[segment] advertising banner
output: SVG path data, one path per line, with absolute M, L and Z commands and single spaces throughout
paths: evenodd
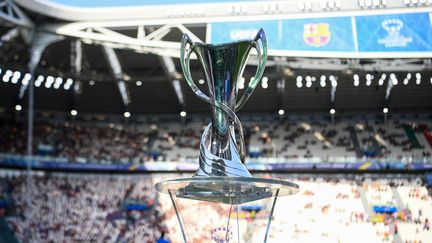
M 355 17 L 359 52 L 415 52 L 432 51 L 432 28 L 429 13 L 412 13 L 410 14 L 378 15 L 372 16 L 359 16 Z

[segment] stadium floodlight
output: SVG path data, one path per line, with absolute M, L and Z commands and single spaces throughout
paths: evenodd
M 326 9 L 327 7 L 327 2 L 325 1 L 320 1 L 319 6 L 320 4 L 321 9 Z
M 320 86 L 322 87 L 326 87 L 326 83 L 324 79 L 324 82 L 322 79 L 320 82 Z
M 72 116 L 76 116 L 78 114 L 77 110 L 74 109 L 70 111 L 70 113 Z
M 404 85 L 408 85 L 409 81 L 406 77 L 403 82 Z
M 21 76 L 21 72 L 17 71 L 16 70 L 13 74 L 13 78 L 19 79 Z
M 20 105 L 16 105 L 15 108 L 16 111 L 21 111 L 22 110 L 22 106 Z
M 142 85 L 142 81 L 138 80 L 137 82 L 136 80 L 136 86 L 141 86 Z
M 387 109 L 389 108 L 385 107 L 383 109 L 383 113 L 386 114 L 387 114 L 389 110 Z
M 123 114 L 125 118 L 129 118 L 131 115 L 131 113 L 129 112 L 124 112 L 124 114 Z
M 356 87 L 359 86 L 359 80 L 355 80 L 354 83 L 355 88 Z
M 297 76 L 296 81 L 297 83 L 302 82 L 302 78 L 303 80 L 302 76 Z
M 312 86 L 312 82 L 311 81 L 307 81 L 306 83 L 306 87 L 310 88 Z
M 366 86 L 371 86 L 372 81 L 370 79 L 366 81 Z
M 265 75 L 261 80 L 261 85 L 263 89 L 267 89 L 268 87 L 268 79 Z M 251 81 L 253 81 L 254 77 L 253 78 L 252 76 Z
M 331 111 L 329 111 L 331 115 L 334 115 L 336 111 L 335 110 L 333 107 L 332 109 L 329 110 Z
M 2 78 L 3 82 L 7 83 L 8 82 L 9 82 L 11 76 L 7 75 L 6 73 L 5 76 L 4 74 Z
M 181 111 L 180 114 L 181 117 L 186 117 L 187 114 L 186 111 Z
M 15 83 L 14 84 L 18 83 L 18 82 L 21 77 L 21 72 L 17 71 L 15 71 L 12 76 L 12 78 L 11 83 Z
M 421 81 L 421 79 L 416 79 L 416 84 L 419 85 L 420 85 Z
M 303 86 L 302 83 L 303 82 L 297 82 L 296 84 L 298 88 L 301 88 Z
M 90 87 L 91 86 L 95 85 L 95 81 L 94 80 L 90 80 L 89 83 Z
M 198 82 L 199 84 L 203 84 L 206 82 L 202 79 L 199 79 Z M 244 82 L 244 77 L 243 79 L 243 84 Z
M 406 79 L 410 80 L 412 76 L 412 74 L 411 73 L 407 73 Z
M 432 76 L 430 79 L 430 83 L 432 84 Z
M 284 110 L 282 109 L 281 108 L 278 112 L 278 113 L 280 116 L 284 115 Z

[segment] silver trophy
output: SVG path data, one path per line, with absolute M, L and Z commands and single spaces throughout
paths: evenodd
M 287 181 L 252 177 L 245 165 L 245 152 L 243 134 L 241 123 L 235 113 L 244 105 L 260 81 L 264 71 L 267 57 L 267 43 L 264 31 L 261 28 L 254 39 L 216 45 L 201 43 L 195 43 L 185 34 L 182 40 L 180 57 L 183 71 L 187 83 L 199 98 L 211 104 L 212 120 L 203 133 L 200 144 L 199 168 L 193 177 L 162 181 L 156 184 L 156 191 L 169 194 L 180 224 L 181 234 L 184 242 L 211 242 L 245 242 L 239 222 L 242 214 L 241 207 L 247 204 L 255 204 L 264 200 L 273 199 L 272 203 L 263 203 L 264 207 L 269 206 L 269 210 L 265 214 L 267 222 L 262 242 L 266 242 L 277 196 L 291 195 L 298 192 L 298 185 Z M 226 222 L 216 226 L 201 234 L 205 239 L 198 240 L 190 235 L 191 231 L 196 232 L 201 229 L 198 225 L 202 225 L 202 222 L 192 222 L 180 212 L 187 207 L 203 207 L 203 203 L 210 203 L 212 208 L 218 208 L 215 218 L 221 218 L 226 217 Z M 241 78 L 252 49 L 256 50 L 258 61 L 258 67 L 255 75 L 242 96 L 238 98 L 238 82 Z M 192 79 L 189 65 L 190 57 L 193 52 L 202 65 L 209 90 L 208 95 L 201 91 Z M 179 199 L 186 200 L 185 206 L 179 205 Z M 236 218 L 237 223 L 232 222 L 232 218 Z M 214 218 L 211 222 L 217 222 Z M 211 238 L 205 238 L 207 234 Z M 187 230 L 188 226 L 193 229 Z

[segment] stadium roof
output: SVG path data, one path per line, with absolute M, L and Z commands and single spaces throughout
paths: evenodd
M 333 107 L 338 111 L 354 111 L 381 112 L 383 107 L 389 107 L 390 111 L 401 110 L 432 110 L 432 97 L 431 62 L 430 58 L 392 59 L 362 58 L 316 58 L 286 56 L 288 57 L 270 57 L 265 74 L 268 79 L 268 88 L 258 87 L 242 111 L 247 112 L 276 112 L 281 108 L 289 112 L 327 111 Z M 208 112 L 208 105 L 194 95 L 184 80 L 180 80 L 181 89 L 184 95 L 185 104 L 181 104 L 172 82 L 172 77 L 168 75 L 159 55 L 148 53 L 140 53 L 133 49 L 116 47 L 115 51 L 123 71 L 123 77 L 128 87 L 132 101 L 128 106 L 124 106 L 113 77 L 109 70 L 110 65 L 104 56 L 103 48 L 97 43 L 82 39 L 82 73 L 77 77 L 71 70 L 71 47 L 76 38 L 69 37 L 51 45 L 44 51 L 35 76 L 42 75 L 45 80 L 49 76 L 83 81 L 79 91 L 50 88 L 43 85 L 36 88 L 35 106 L 40 109 L 65 110 L 75 109 L 85 112 L 98 112 L 121 113 L 126 110 L 136 113 L 176 113 L 184 109 L 191 113 Z M 12 41 L 2 41 L 0 51 L 0 65 L 2 77 L 8 70 L 22 72 L 21 79 L 16 83 L 0 81 L 0 107 L 14 107 L 16 103 L 26 104 L 25 99 L 19 99 L 20 83 L 26 71 L 29 59 L 28 50 L 29 46 L 21 35 Z M 56 18 L 55 9 L 48 9 L 46 5 L 66 4 L 71 3 L 76 5 L 70 8 L 84 7 L 79 4 L 95 1 L 68 1 L 64 0 L 46 1 L 36 1 L 16 0 L 22 7 L 22 11 L 37 26 L 69 24 L 65 20 Z M 185 24 L 187 30 L 201 40 L 206 40 L 207 26 L 206 22 Z M 140 28 L 123 26 L 115 29 L 116 33 L 131 37 L 136 35 Z M 167 33 L 163 38 L 166 42 L 178 43 L 183 33 L 177 29 Z M 192 71 L 196 82 L 203 77 L 200 66 L 197 61 L 192 61 Z M 254 74 L 256 66 L 251 65 L 246 68 L 244 76 L 247 82 Z M 5 36 L 13 30 L 14 26 L 6 25 L 0 28 L 0 36 Z M 145 25 L 141 31 L 151 33 L 161 25 Z M 390 76 L 393 72 L 398 82 L 389 88 Z M 177 58 L 173 58 L 176 72 L 182 72 Z M 354 74 L 359 74 L 359 84 L 355 87 Z M 332 88 L 331 75 L 337 82 L 337 86 Z M 374 76 L 370 83 L 366 81 L 367 74 Z M 137 1 L 122 1 L 125 5 L 137 3 Z M 105 6 L 120 2 L 104 1 Z M 301 87 L 297 84 L 298 76 L 302 76 Z M 321 83 L 322 76 L 325 76 L 325 88 Z M 386 76 L 381 85 L 379 81 L 384 75 Z M 206 84 L 198 84 L 204 89 Z M 332 90 L 335 91 L 332 99 Z

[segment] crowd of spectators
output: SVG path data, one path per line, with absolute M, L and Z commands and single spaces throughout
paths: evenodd
M 182 238 L 177 218 L 168 196 L 155 194 L 154 182 L 173 177 L 167 174 L 161 175 L 155 174 L 143 176 L 59 174 L 32 176 L 30 187 L 24 175 L 6 176 L 0 172 L 1 198 L 10 198 L 5 216 L 19 240 L 27 239 L 32 242 L 156 242 L 164 234 L 167 241 L 180 243 Z M 268 242 L 280 242 L 284 239 L 291 239 L 291 242 L 392 242 L 396 237 L 405 242 L 431 242 L 432 238 L 429 222 L 432 218 L 432 200 L 422 181 L 418 178 L 404 179 L 373 179 L 360 176 L 349 179 L 339 176 L 317 177 L 292 177 L 286 178 L 300 185 L 302 190 L 297 194 L 287 197 L 280 197 L 276 206 Z M 186 233 L 191 242 L 213 242 L 215 229 L 223 229 L 232 209 L 219 205 L 183 199 L 176 201 L 188 227 Z M 240 217 L 239 225 L 234 224 L 228 229 L 234 232 L 240 227 L 242 239 L 252 242 L 262 242 L 266 223 L 265 216 L 249 218 Z M 145 203 L 150 206 L 148 210 L 142 211 L 137 210 L 127 211 L 125 205 L 131 201 Z M 398 212 L 390 213 L 381 213 L 372 211 L 375 205 L 396 207 Z M 252 204 L 268 208 L 269 201 Z M 401 205 L 390 199 L 400 197 Z M 382 198 L 376 197 L 378 193 L 383 193 Z M 277 175 L 262 175 L 273 177 Z M 269 212 L 262 210 L 265 215 Z
M 286 121 L 262 122 L 243 122 L 247 154 L 251 158 L 271 161 L 342 162 L 348 162 L 369 157 L 397 160 L 403 160 L 408 162 L 419 161 L 431 161 L 432 147 L 424 137 L 423 132 L 408 124 L 390 120 L 385 126 L 378 122 L 365 123 L 344 121 L 334 124 L 327 122 L 290 122 Z M 202 122 L 137 124 L 94 122 L 55 122 L 37 121 L 35 124 L 33 145 L 35 153 L 41 157 L 48 157 L 67 162 L 128 163 L 142 163 L 150 161 L 196 161 L 199 153 L 199 147 L 201 135 L 206 124 Z M 26 126 L 23 121 L 3 118 L 0 121 L 0 153 L 6 154 L 21 155 L 26 153 Z M 427 122 L 420 122 L 423 126 L 427 128 Z

